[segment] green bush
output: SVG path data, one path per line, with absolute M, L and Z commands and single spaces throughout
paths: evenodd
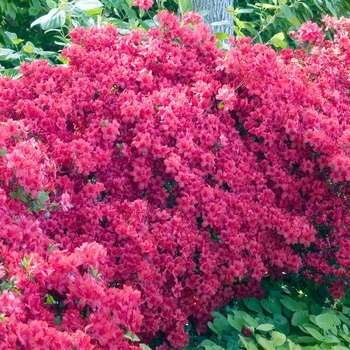
M 213 312 L 214 320 L 208 324 L 209 331 L 206 337 L 192 337 L 190 346 L 185 350 L 195 349 L 216 350 L 236 350 L 240 349 L 253 350 L 313 350 L 322 349 L 345 350 L 350 349 L 350 306 L 349 299 L 334 300 L 324 288 L 315 286 L 312 281 L 303 280 L 295 274 L 288 281 L 276 282 L 265 282 L 263 287 L 267 293 L 264 299 L 250 298 L 235 301 L 220 312 Z
M 234 7 L 229 7 L 228 12 L 232 14 L 234 19 L 234 29 L 235 33 L 238 37 L 249 36 L 253 37 L 255 41 L 272 44 L 275 48 L 282 48 L 295 45 L 289 37 L 288 33 L 299 28 L 301 24 L 311 20 L 319 24 L 324 15 L 328 14 L 336 18 L 343 16 L 350 16 L 350 3 L 346 0 L 265 0 L 235 0 Z

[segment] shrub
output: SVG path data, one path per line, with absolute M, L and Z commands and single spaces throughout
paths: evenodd
M 277 48 L 286 48 L 286 46 L 295 47 L 289 35 L 289 31 L 294 31 L 300 28 L 301 24 L 311 20 L 319 25 L 323 17 L 328 14 L 337 18 L 341 16 L 349 17 L 350 13 L 350 6 L 348 1 L 344 0 L 286 0 L 282 1 L 272 0 L 261 0 L 257 1 L 243 0 L 238 0 L 234 2 L 235 8 L 231 6 L 227 10 L 233 17 L 235 34 L 239 37 L 249 35 L 257 41 L 271 44 Z
M 200 342 L 200 346 L 185 347 L 187 350 L 191 349 L 220 350 L 228 349 L 267 350 L 310 350 L 323 349 L 344 350 L 349 348 L 350 344 L 349 328 L 350 324 L 350 309 L 347 302 L 331 300 L 331 296 L 321 302 L 317 298 L 319 293 L 324 296 L 328 294 L 314 286 L 308 287 L 303 290 L 297 289 L 295 283 L 289 284 L 284 281 L 276 283 L 265 283 L 266 294 L 264 299 L 248 298 L 237 301 L 232 305 L 226 307 L 221 313 L 213 311 L 214 321 L 209 323 L 209 327 L 212 331 L 212 335 L 206 339 L 202 337 L 193 338 L 194 342 Z M 304 294 L 307 289 L 310 294 Z
M 3 290 L 0 300 L 2 342 L 9 348 L 58 339 L 78 348 L 133 348 L 126 336 L 137 333 L 145 343 L 157 338 L 178 349 L 187 344 L 186 323 L 194 323 L 199 331 L 204 330 L 211 311 L 228 303 L 233 298 L 260 296 L 260 280 L 268 274 L 276 277 L 303 269 L 305 275 L 328 287 L 335 296 L 341 295 L 349 275 L 348 192 L 349 170 L 348 141 L 348 77 L 349 55 L 348 20 L 325 19 L 327 26 L 337 31 L 334 42 L 323 41 L 322 29 L 308 23 L 295 35 L 303 44 L 303 50 L 276 52 L 262 44 L 252 45 L 249 38 L 231 42 L 235 47 L 228 52 L 216 50 L 215 39 L 197 15 L 188 12 L 180 23 L 175 16 L 164 11 L 158 14 L 161 27 L 146 32 L 137 29 L 124 37 L 112 26 L 88 29 L 79 28 L 70 33 L 74 44 L 62 53 L 69 61 L 69 67 L 54 67 L 42 60 L 21 67 L 22 79 L 0 78 L 0 159 L 2 248 L 1 259 Z

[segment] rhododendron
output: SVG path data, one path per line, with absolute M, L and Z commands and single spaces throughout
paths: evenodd
M 140 347 L 133 337 L 137 335 L 145 344 L 156 338 L 164 341 L 160 348 L 181 348 L 187 344 L 185 325 L 191 322 L 201 331 L 205 330 L 211 311 L 224 305 L 233 297 L 260 296 L 259 282 L 267 276 L 280 277 L 287 273 L 300 271 L 317 282 L 327 284 L 334 296 L 339 296 L 350 276 L 350 260 L 347 253 L 350 240 L 349 193 L 349 69 L 350 61 L 348 20 L 324 18 L 328 28 L 337 30 L 332 41 L 325 41 L 321 29 L 308 22 L 297 35 L 303 45 L 296 51 L 286 50 L 276 53 L 269 46 L 231 38 L 232 48 L 226 52 L 218 50 L 208 28 L 191 12 L 181 21 L 166 11 L 159 13 L 160 27 L 145 32 L 136 30 L 124 36 L 111 26 L 90 29 L 78 28 L 71 33 L 73 45 L 62 52 L 70 65 L 54 67 L 43 61 L 22 65 L 20 79 L 0 78 L 0 276 L 2 292 L 0 298 L 0 343 L 3 348 L 39 348 L 50 342 L 52 349 L 135 349 Z M 135 5 L 146 8 L 152 3 L 138 1 Z

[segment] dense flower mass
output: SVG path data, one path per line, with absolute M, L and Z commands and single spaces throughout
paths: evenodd
M 134 0 L 133 3 L 134 6 L 138 6 L 140 9 L 144 9 L 147 10 L 152 7 L 152 6 L 154 2 L 153 0 Z
M 350 244 L 348 204 L 350 173 L 349 75 L 350 59 L 349 21 L 326 18 L 326 26 L 336 31 L 334 41 L 323 41 L 322 30 L 308 23 L 297 36 L 302 45 L 300 50 L 275 53 L 269 46 L 231 39 L 233 48 L 226 52 L 216 50 L 215 39 L 196 14 L 188 14 L 181 24 L 173 14 L 159 13 L 160 27 L 146 32 L 137 29 L 124 37 L 112 26 L 74 30 L 71 34 L 74 45 L 64 50 L 69 66 L 53 67 L 42 61 L 22 66 L 19 80 L 2 77 L 0 81 L 0 276 L 2 292 L 0 298 L 0 349 L 44 349 L 48 342 L 53 349 L 138 349 L 135 333 L 145 344 L 156 338 L 166 337 L 162 347 L 181 348 L 187 344 L 186 324 L 192 321 L 202 331 L 212 310 L 225 304 L 233 297 L 259 295 L 259 281 L 266 275 L 279 276 L 283 273 L 302 271 L 320 283 L 328 283 L 334 295 L 340 295 L 345 281 L 350 278 Z

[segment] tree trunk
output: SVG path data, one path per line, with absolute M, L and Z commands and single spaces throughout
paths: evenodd
M 211 32 L 223 32 L 232 35 L 234 34 L 233 29 L 233 18 L 230 14 L 225 11 L 229 5 L 233 6 L 233 0 L 192 0 L 194 11 L 199 12 L 205 10 L 210 11 L 202 20 L 209 25 L 214 22 L 225 21 L 229 21 L 230 24 L 219 26 L 211 26 Z

